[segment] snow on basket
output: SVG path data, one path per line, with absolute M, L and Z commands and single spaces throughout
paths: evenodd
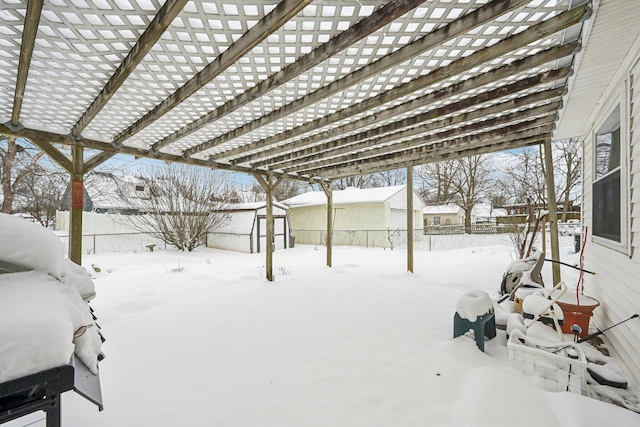
M 525 334 L 518 330 L 513 330 L 507 344 L 511 366 L 522 371 L 527 375 L 539 377 L 547 391 L 568 391 L 588 396 L 587 381 L 587 362 L 584 352 L 577 344 L 569 342 L 557 343 L 539 339 Z

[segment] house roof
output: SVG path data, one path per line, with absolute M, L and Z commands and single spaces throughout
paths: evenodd
M 333 190 L 333 205 L 358 204 L 377 204 L 384 203 L 401 191 L 406 190 L 406 185 L 382 187 L 364 189 L 354 188 L 350 188 L 343 190 Z M 302 206 L 327 205 L 327 199 L 324 191 L 311 191 L 288 199 L 282 202 L 290 206 Z
M 256 202 L 236 203 L 232 203 L 226 206 L 224 210 L 233 211 L 253 211 L 261 209 L 266 207 L 266 201 Z M 278 202 L 273 201 L 273 206 L 286 210 L 288 209 L 288 206 Z
M 604 102 L 605 90 L 614 77 L 625 68 L 621 65 L 632 48 L 640 42 L 640 5 L 637 0 L 602 0 L 595 3 L 594 14 L 583 30 L 583 48 L 576 58 L 577 63 L 574 67 L 574 75 L 570 80 L 570 89 L 563 108 L 560 112 L 560 117 L 554 136 L 556 140 L 584 136 L 595 119 L 592 115 L 597 105 Z
M 88 1 L 0 0 L 0 133 L 31 139 L 70 172 L 74 170 L 72 162 L 54 143 L 100 150 L 104 155 L 87 160 L 89 168 L 117 153 L 236 171 L 314 181 L 329 180 L 421 164 L 447 158 L 537 144 L 549 140 L 570 69 L 582 21 L 589 17 L 589 7 L 573 0 L 338 0 L 248 0 Z
M 427 206 L 423 209 L 423 213 L 431 215 L 434 214 L 444 214 L 442 215 L 451 214 L 458 214 L 461 209 L 459 206 L 452 204 L 446 204 L 442 205 L 433 205 Z

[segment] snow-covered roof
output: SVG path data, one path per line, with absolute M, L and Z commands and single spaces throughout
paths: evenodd
M 473 209 L 473 215 L 483 218 L 488 218 L 493 217 L 504 216 L 508 215 L 506 209 L 500 208 L 493 208 L 491 203 L 481 203 L 475 205 Z
M 254 211 L 266 207 L 266 201 L 262 201 L 260 202 L 235 203 L 233 203 L 228 205 L 224 210 L 231 211 L 244 211 L 249 210 Z M 278 202 L 273 201 L 273 206 L 286 210 L 288 209 L 288 206 Z
M 427 206 L 423 209 L 423 213 L 428 215 L 435 214 L 457 214 L 462 209 L 458 206 L 453 204 L 445 204 L 443 205 L 433 205 Z
M 358 204 L 375 204 L 384 203 L 399 192 L 405 189 L 406 185 L 382 187 L 364 189 L 354 188 L 350 188 L 343 190 L 333 190 L 333 205 Z M 322 191 L 312 191 L 284 200 L 283 203 L 289 206 L 305 206 L 326 205 L 327 201 L 326 194 Z

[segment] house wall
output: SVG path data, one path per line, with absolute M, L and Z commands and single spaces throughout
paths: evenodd
M 127 215 L 111 214 L 100 214 L 93 212 L 83 212 L 83 234 L 118 234 L 137 233 L 140 232 L 126 225 L 127 221 L 131 217 Z M 56 211 L 56 230 L 69 231 L 69 211 Z
M 389 225 L 387 207 L 383 204 L 355 204 L 351 205 L 334 205 L 334 230 L 381 230 L 386 229 Z M 325 230 L 327 221 L 326 205 L 319 205 L 315 206 L 309 206 L 291 207 L 289 212 L 292 229 L 318 230 Z
M 637 44 L 615 79 L 611 82 L 593 116 L 593 124 L 585 136 L 583 148 L 584 169 L 583 196 L 583 223 L 590 234 L 584 252 L 584 267 L 597 273 L 593 276 L 588 274 L 585 278 L 585 293 L 598 299 L 602 303 L 594 312 L 593 322 L 601 329 L 611 326 L 628 318 L 639 311 L 640 304 L 640 99 L 640 50 Z M 595 162 L 594 148 L 595 133 L 618 102 L 621 108 L 621 145 L 627 147 L 621 151 L 621 186 L 623 234 L 622 240 L 627 242 L 620 247 L 609 245 L 591 234 L 593 215 L 592 190 Z M 640 321 L 632 320 L 607 331 L 604 335 L 611 343 L 610 350 L 624 365 L 627 377 L 636 386 L 640 385 Z
M 464 222 L 464 216 L 460 217 L 456 214 L 423 214 L 423 220 L 424 226 L 429 226 L 434 225 L 434 217 L 440 217 L 440 225 L 446 225 L 447 218 L 450 222 L 449 226 L 450 225 L 455 225 Z M 462 221 L 459 221 L 461 217 Z

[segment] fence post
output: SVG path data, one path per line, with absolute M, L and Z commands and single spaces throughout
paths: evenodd
M 93 254 L 96 254 L 96 236 L 94 233 L 93 238 Z

